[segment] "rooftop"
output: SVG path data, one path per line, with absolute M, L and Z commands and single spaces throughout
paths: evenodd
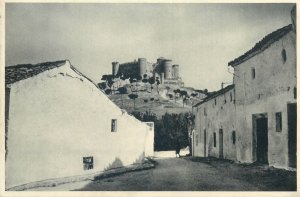
M 49 62 L 42 63 L 36 64 L 20 64 L 18 65 L 5 67 L 5 84 L 7 85 L 12 84 L 21 80 L 23 80 L 32 77 L 41 73 L 48 70 L 59 67 L 65 64 L 66 60 L 59 60 L 61 61 Z
M 292 30 L 292 24 L 290 24 L 288 25 L 283 27 L 269 34 L 262 39 L 262 40 L 255 44 L 255 46 L 251 49 L 239 57 L 233 60 L 228 63 L 228 66 L 236 66 L 249 59 L 259 53 L 263 51 L 267 48 L 273 43 L 277 41 Z
M 206 97 L 200 102 L 194 105 L 193 107 L 196 107 L 216 97 L 229 91 L 233 89 L 234 88 L 234 84 L 230 84 L 232 85 L 229 85 L 226 87 L 215 92 L 210 94 L 210 95 Z

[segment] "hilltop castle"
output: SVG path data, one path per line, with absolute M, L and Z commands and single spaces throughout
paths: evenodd
M 152 63 L 148 62 L 146 58 L 138 58 L 138 61 L 134 60 L 135 61 L 120 64 L 119 62 L 112 62 L 112 75 L 116 77 L 122 76 L 129 77 L 143 78 L 145 75 L 147 79 L 148 78 L 152 77 L 159 78 L 162 85 L 163 84 L 174 85 L 182 87 L 183 83 L 180 77 L 179 76 L 179 65 L 175 64 L 172 64 L 172 60 L 163 58 L 164 57 L 159 57 L 161 58 L 158 58 L 156 63 Z

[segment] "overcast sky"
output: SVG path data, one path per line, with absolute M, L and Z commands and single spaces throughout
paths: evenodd
M 252 47 L 267 34 L 290 23 L 290 10 L 294 4 L 81 4 L 6 4 L 6 66 L 28 63 L 37 63 L 65 59 L 69 59 L 76 68 L 96 82 L 99 82 L 102 74 L 111 74 L 111 61 L 127 62 L 144 56 L 149 62 L 155 62 L 158 57 L 170 58 L 175 63 L 180 65 L 180 73 L 185 85 L 201 89 L 216 90 L 221 87 L 221 82 L 232 82 L 232 75 L 228 73 L 228 62 L 241 55 Z

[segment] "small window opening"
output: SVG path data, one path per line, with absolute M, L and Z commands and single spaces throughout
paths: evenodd
M 232 131 L 232 142 L 235 146 L 236 140 L 236 132 L 234 131 Z
M 231 92 L 230 94 L 230 101 L 231 103 L 233 99 L 232 94 Z
M 281 53 L 282 57 L 283 64 L 284 63 L 285 63 L 287 59 L 286 51 L 284 48 Z
M 281 132 L 282 130 L 282 116 L 281 112 L 277 112 L 275 115 L 276 117 L 276 132 Z
M 117 119 L 112 119 L 111 124 L 111 132 L 116 132 L 117 130 Z
M 256 75 L 255 71 L 255 68 L 252 68 L 251 71 L 252 79 L 255 79 L 255 73 Z
M 295 99 L 297 99 L 297 88 L 295 86 L 293 90 L 294 98 Z
M 213 136 L 214 147 L 216 147 L 216 133 L 214 131 Z
M 216 98 L 215 97 L 214 102 L 216 106 L 217 102 Z
M 91 157 L 83 157 L 83 168 L 84 170 L 88 170 L 93 169 L 93 157 L 89 156 Z
M 204 116 L 207 116 L 207 111 L 205 107 L 204 110 Z
M 196 134 L 196 146 L 198 146 L 198 134 Z

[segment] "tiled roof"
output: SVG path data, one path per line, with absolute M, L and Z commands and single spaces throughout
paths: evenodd
M 277 41 L 289 32 L 292 31 L 292 24 L 290 24 L 288 25 L 283 27 L 269 34 L 262 39 L 262 40 L 255 44 L 255 46 L 251 49 L 239 57 L 228 63 L 228 66 L 236 66 L 249 59 L 259 53 L 263 51 L 267 48 L 273 43 Z
M 217 91 L 206 97 L 200 102 L 194 105 L 193 107 L 196 107 L 216 97 L 220 95 L 225 93 L 234 88 L 234 84 L 230 85 L 229 85 L 226 87 Z
M 41 73 L 48 70 L 59 67 L 65 64 L 66 60 L 60 60 L 62 61 L 49 62 L 41 63 L 33 65 L 31 64 L 23 64 L 12 66 L 5 67 L 5 84 L 7 85 L 12 84 L 18 81 L 26 79 L 32 77 Z

